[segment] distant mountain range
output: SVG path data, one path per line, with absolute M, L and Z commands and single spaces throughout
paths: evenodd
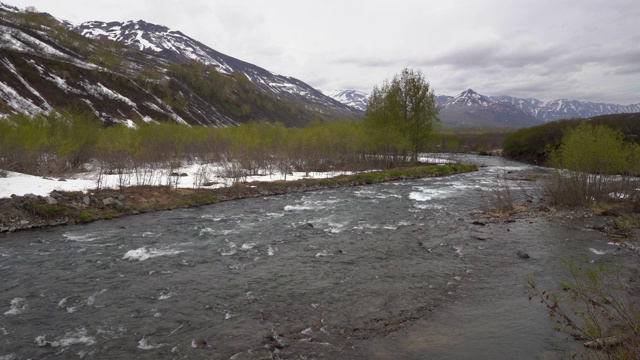
M 545 102 L 535 99 L 525 99 L 508 96 L 486 96 L 469 89 L 455 96 L 437 95 L 436 102 L 440 109 L 440 116 L 444 125 L 466 127 L 500 126 L 515 127 L 521 127 L 532 126 L 546 122 L 562 119 L 579 118 L 588 118 L 601 115 L 620 113 L 640 113 L 640 104 L 626 105 L 587 102 L 583 101 L 562 99 Z M 343 91 L 327 94 L 337 100 L 364 111 L 367 103 L 367 94 L 362 92 L 350 90 Z M 357 102 L 351 99 L 357 98 Z

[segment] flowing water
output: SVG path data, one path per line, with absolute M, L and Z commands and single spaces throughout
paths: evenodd
M 544 306 L 528 300 L 522 288 L 527 276 L 535 276 L 544 284 L 555 285 L 561 276 L 560 257 L 609 261 L 626 255 L 603 236 L 584 225 L 589 220 L 532 216 L 485 224 L 476 221 L 478 214 L 490 206 L 488 192 L 496 187 L 496 175 L 529 167 L 496 158 L 465 158 L 488 164 L 476 173 L 228 202 L 199 208 L 153 213 L 84 225 L 10 234 L 0 237 L 0 356 L 1 360 L 34 358 L 245 359 L 439 359 L 556 358 L 565 345 L 564 339 L 553 332 Z M 535 183 L 509 180 L 521 202 L 526 195 L 536 200 Z M 518 250 L 529 252 L 531 259 L 524 260 L 515 255 Z

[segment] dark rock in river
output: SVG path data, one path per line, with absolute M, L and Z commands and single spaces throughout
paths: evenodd
M 529 254 L 523 251 L 519 250 L 515 253 L 522 259 L 528 259 L 530 258 Z
M 62 198 L 63 196 L 62 194 L 56 191 L 51 191 L 49 195 L 53 198 L 58 199 Z

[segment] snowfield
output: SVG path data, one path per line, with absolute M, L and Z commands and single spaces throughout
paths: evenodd
M 21 196 L 28 194 L 47 196 L 52 191 L 80 191 L 85 192 L 98 188 L 118 189 L 120 185 L 129 186 L 147 185 L 160 186 L 170 185 L 175 188 L 204 188 L 211 189 L 231 186 L 236 182 L 249 182 L 260 181 L 265 182 L 286 180 L 290 181 L 308 178 L 330 178 L 342 175 L 350 175 L 354 172 L 346 171 L 318 172 L 294 172 L 285 174 L 278 172 L 256 176 L 248 176 L 237 179 L 225 177 L 224 167 L 219 164 L 199 164 L 195 163 L 183 166 L 172 171 L 176 176 L 172 176 L 166 169 L 143 170 L 137 174 L 133 173 L 124 175 L 112 174 L 101 174 L 97 171 L 91 171 L 60 177 L 44 177 L 6 171 L 7 177 L 0 176 L 0 198 L 6 198 L 12 195 Z M 418 159 L 422 162 L 439 163 L 454 163 L 454 160 L 430 156 L 423 156 Z
M 7 177 L 0 177 L 0 198 L 6 198 L 12 195 L 21 196 L 28 194 L 47 196 L 52 191 L 79 191 L 86 192 L 93 189 L 100 188 L 118 189 L 121 181 L 127 186 L 140 186 L 134 173 L 124 178 L 116 174 L 99 175 L 96 171 L 71 175 L 67 177 L 42 177 L 7 171 Z M 170 181 L 172 187 L 185 188 L 207 188 L 211 189 L 229 186 L 233 185 L 234 179 L 216 176 L 216 171 L 221 168 L 215 165 L 204 168 L 200 165 L 196 164 L 178 168 L 174 172 L 181 176 L 171 176 L 161 170 L 156 170 L 151 179 L 147 178 L 145 184 L 158 186 L 165 185 Z M 242 177 L 241 182 L 292 180 L 298 180 L 304 178 L 326 178 L 350 174 L 352 172 L 312 172 L 308 174 L 304 172 L 294 172 L 289 174 L 274 173 L 270 175 L 252 176 Z M 203 187 L 203 183 L 210 183 L 211 185 Z

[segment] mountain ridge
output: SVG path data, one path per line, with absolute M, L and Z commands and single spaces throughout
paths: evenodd
M 440 108 L 444 123 L 453 122 L 450 118 L 452 112 L 459 114 L 465 106 L 476 107 L 480 111 L 485 111 L 492 106 L 496 112 L 506 112 L 510 106 L 519 110 L 511 109 L 515 116 L 523 118 L 521 111 L 535 118 L 541 122 L 545 122 L 573 118 L 587 118 L 596 116 L 620 113 L 640 113 L 640 103 L 627 105 L 603 103 L 566 99 L 560 99 L 545 101 L 532 98 L 519 98 L 511 96 L 489 96 L 480 94 L 471 89 L 467 89 L 456 96 L 440 95 L 435 96 L 437 106 Z M 358 108 L 364 111 L 366 107 L 367 93 L 357 92 L 366 97 L 359 102 Z M 335 99 L 341 101 L 340 97 L 336 96 L 337 92 L 327 92 L 327 94 L 333 95 Z M 470 117 L 464 122 L 473 122 Z M 354 107 L 351 102 L 344 102 Z M 533 125 L 535 120 L 529 119 Z M 457 107 L 457 112 L 451 109 Z M 341 90 L 345 92 L 350 90 Z

